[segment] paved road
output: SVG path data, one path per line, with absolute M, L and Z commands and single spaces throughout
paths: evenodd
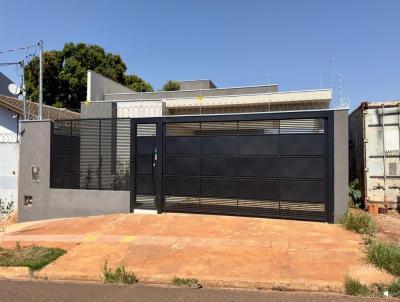
M 281 302 L 300 302 L 305 301 L 320 302 L 333 302 L 346 301 L 350 302 L 367 301 L 371 301 L 370 299 L 366 299 L 336 295 L 309 293 L 266 291 L 246 291 L 214 289 L 189 289 L 173 288 L 153 287 L 140 285 L 130 286 L 115 286 L 98 284 L 78 283 L 68 283 L 37 281 L 18 281 L 0 280 L 0 301 L 15 302 L 48 302 L 90 301 L 107 302 L 105 301 L 154 302 L 160 301 L 167 302 L 178 302 L 182 301 L 199 302 L 234 302 L 238 301 L 243 302 L 264 302 L 268 301 Z M 385 300 L 375 299 L 372 301 L 389 301 Z

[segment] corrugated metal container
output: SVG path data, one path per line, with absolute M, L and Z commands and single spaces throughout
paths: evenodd
M 351 181 L 357 178 L 360 180 L 360 188 L 362 192 L 362 198 L 367 205 L 370 203 L 377 203 L 389 208 L 396 208 L 400 206 L 400 126 L 400 101 L 394 101 L 392 102 L 364 102 L 350 114 L 349 119 L 349 179 Z

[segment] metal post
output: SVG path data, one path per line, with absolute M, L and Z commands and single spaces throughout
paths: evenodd
M 386 167 L 386 159 L 385 140 L 385 126 L 384 117 L 385 113 L 384 109 L 384 105 L 383 103 L 381 107 L 382 109 L 382 123 L 381 121 L 382 127 L 382 141 L 383 159 L 383 163 L 384 189 L 384 206 L 387 207 L 387 186 Z
M 42 120 L 43 116 L 43 42 L 41 39 L 38 43 L 40 55 L 39 56 L 39 117 L 38 115 L 39 120 Z
M 23 105 L 23 120 L 25 120 L 27 119 L 26 112 L 26 100 L 25 79 L 25 75 L 24 73 L 25 69 L 25 65 L 24 61 L 21 61 L 22 73 L 22 87 Z

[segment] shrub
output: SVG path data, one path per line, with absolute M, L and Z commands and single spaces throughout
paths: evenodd
M 106 260 L 103 267 L 103 273 L 104 281 L 107 283 L 129 284 L 132 284 L 138 282 L 138 280 L 136 276 L 133 272 L 128 271 L 124 265 L 121 265 L 117 267 L 114 271 L 110 268 L 109 269 L 108 264 Z
M 181 278 L 174 276 L 174 277 L 171 282 L 172 285 L 177 286 L 191 286 L 199 284 L 197 279 L 189 278 Z
M 351 278 L 352 277 L 346 277 L 345 282 L 345 291 L 347 295 L 358 296 L 369 296 L 373 293 L 371 291 L 366 285 L 362 284 L 359 280 Z
M 350 211 L 348 211 L 344 216 L 342 219 L 342 223 L 345 228 L 347 229 L 361 234 L 374 235 L 376 231 L 376 225 L 372 218 L 367 214 L 365 213 L 357 213 L 357 214 Z
M 384 269 L 393 275 L 400 276 L 400 245 L 392 243 L 386 243 L 375 240 L 368 245 L 367 254 L 369 261 L 378 267 Z
M 354 179 L 349 185 L 349 192 L 348 192 L 350 199 L 350 205 L 356 208 L 360 208 L 361 206 L 361 192 L 359 189 L 359 181 L 358 179 Z

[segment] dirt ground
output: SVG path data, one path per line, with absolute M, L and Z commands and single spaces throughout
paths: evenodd
M 386 214 L 382 214 L 372 215 L 373 218 L 377 225 L 377 232 L 376 237 L 382 240 L 400 243 L 400 216 L 399 212 L 395 211 L 390 211 Z
M 362 237 L 344 229 L 339 225 L 335 225 L 322 223 L 255 218 L 202 215 L 168 214 L 159 215 L 121 214 L 33 222 L 25 225 L 18 224 L 7 227 L 7 231 L 0 236 L 0 247 L 13 246 L 18 242 L 23 246 L 32 244 L 44 246 L 60 247 L 66 249 L 67 253 L 40 271 L 38 277 L 52 279 L 100 281 L 101 271 L 105 261 L 114 267 L 123 263 L 129 269 L 135 272 L 141 282 L 160 283 L 169 283 L 173 276 L 192 277 L 202 280 L 202 285 L 250 288 L 271 288 L 275 286 L 290 289 L 313 290 L 341 290 L 346 275 L 358 278 L 365 283 L 383 282 L 392 279 L 389 275 L 366 263 L 362 251 Z

